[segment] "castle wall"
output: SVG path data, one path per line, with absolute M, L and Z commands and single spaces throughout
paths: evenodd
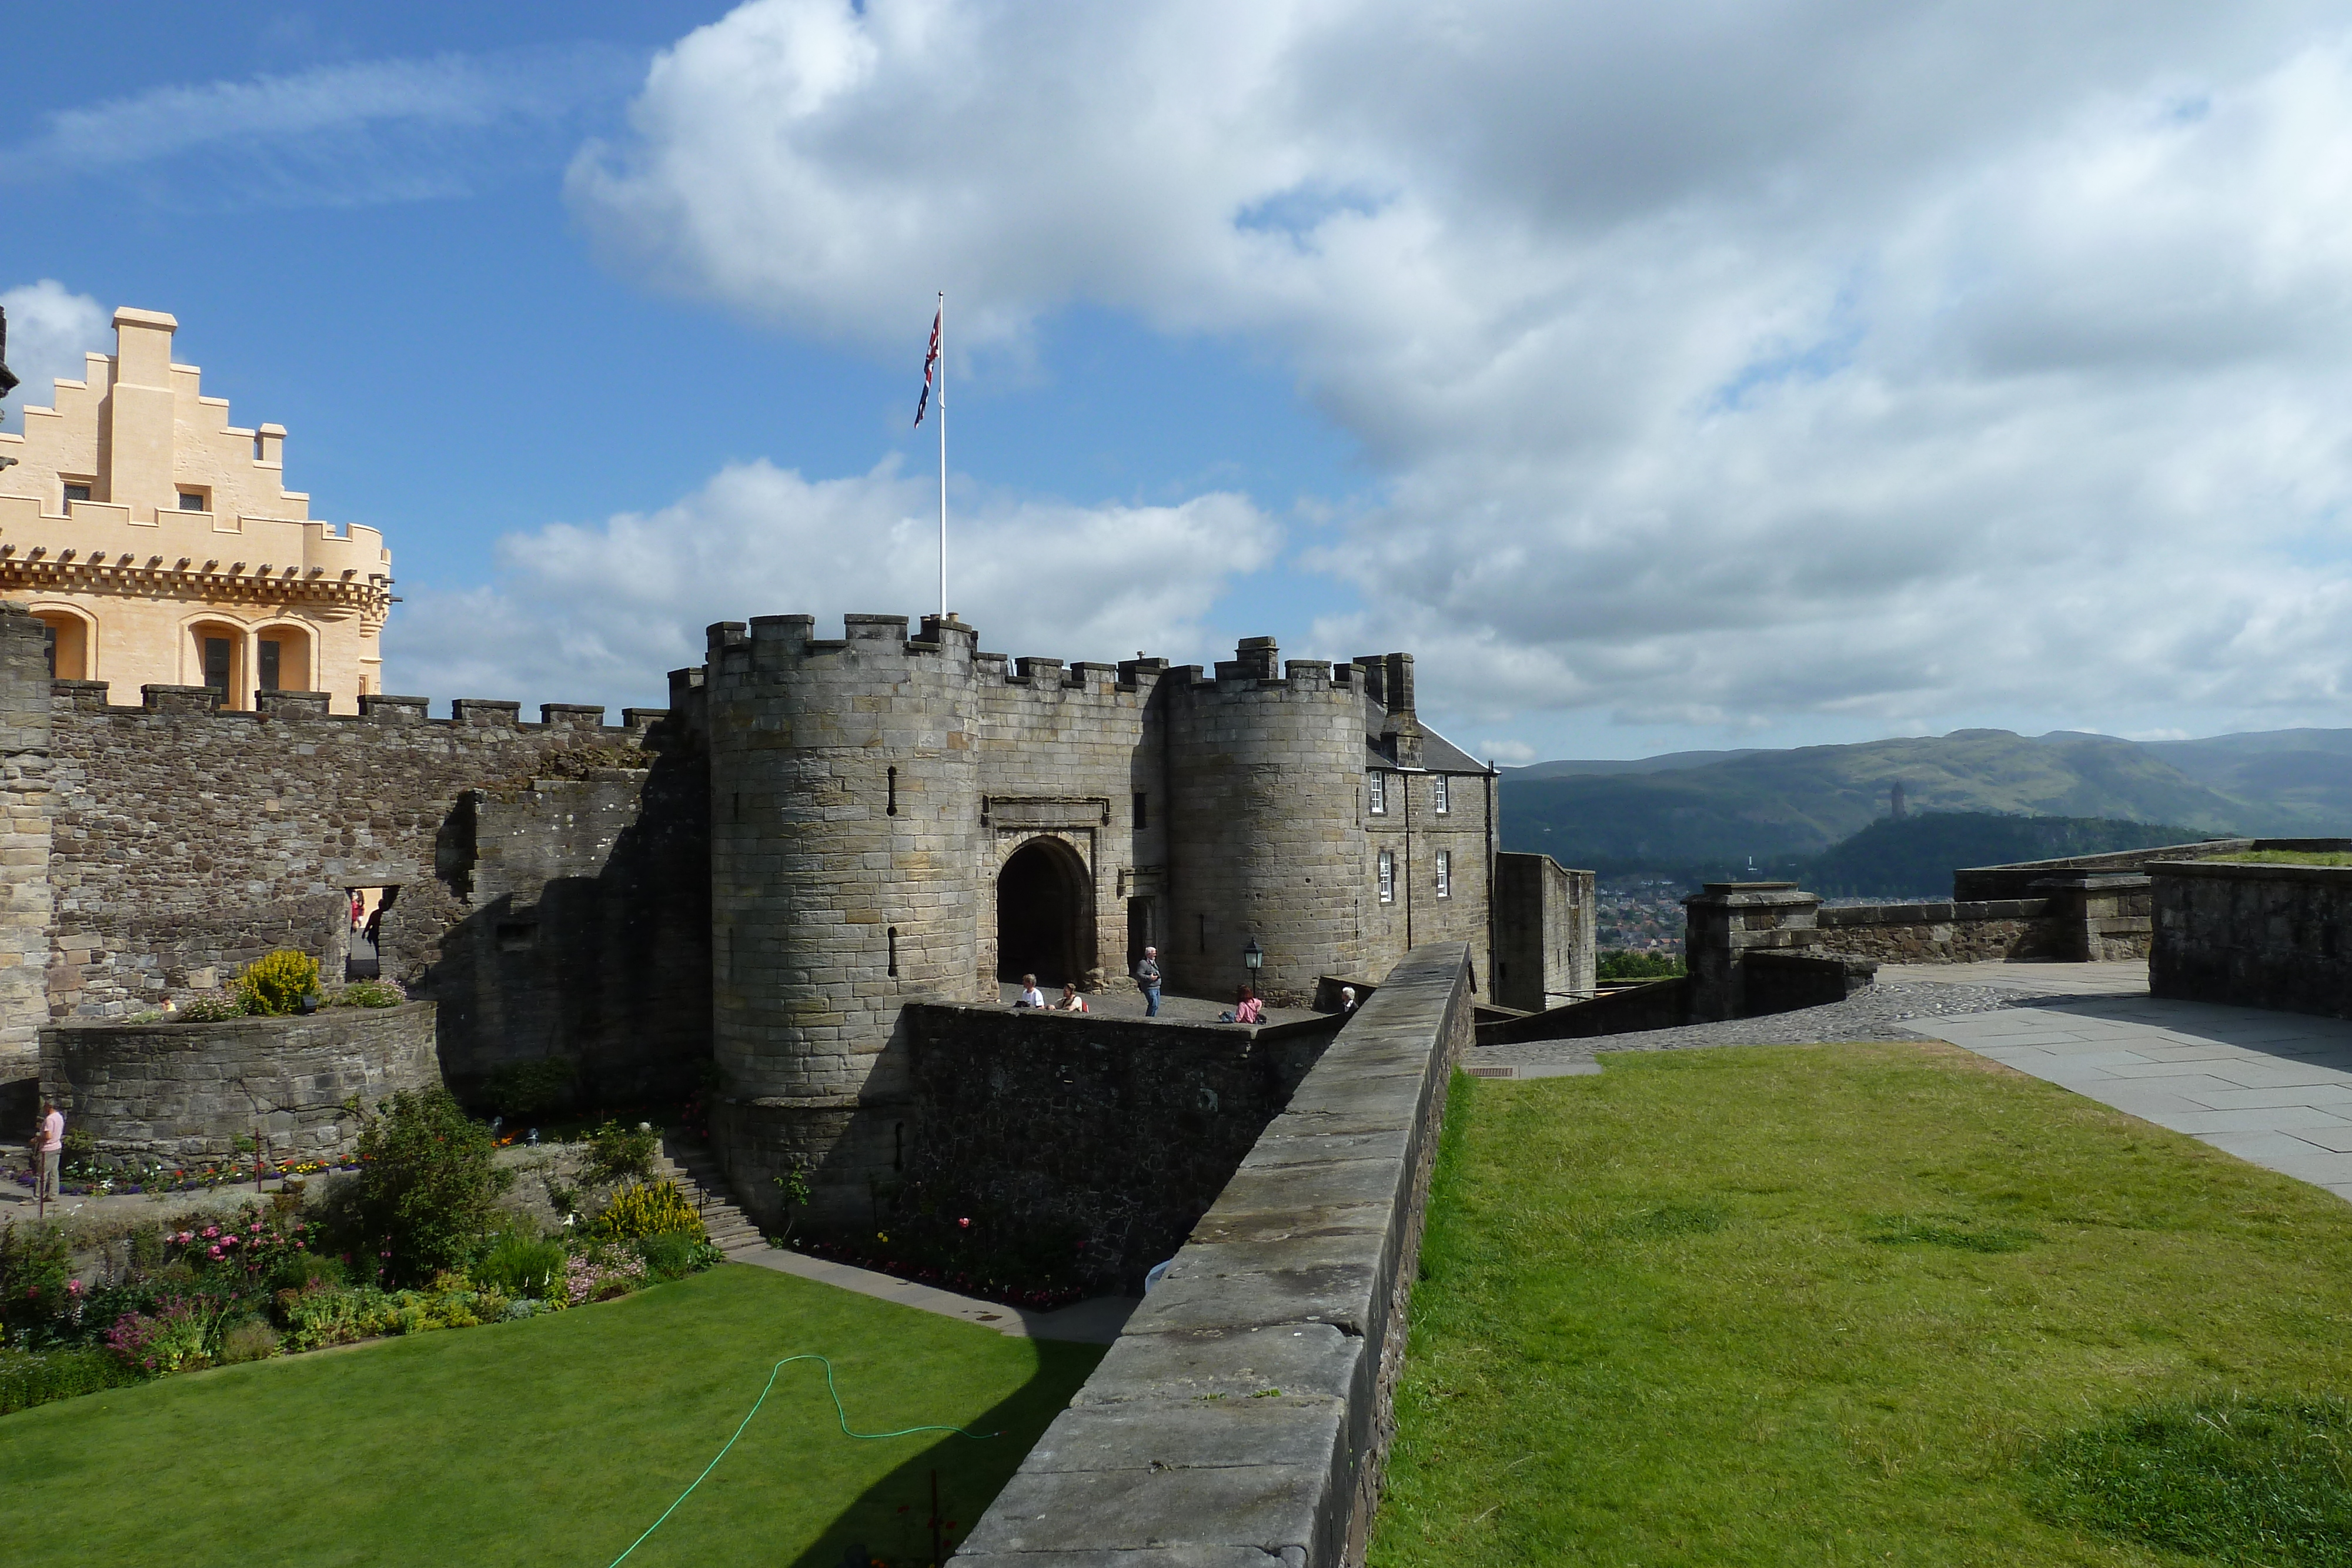
M 0 603 L 0 1082 L 29 1080 L 37 1074 L 38 1030 L 47 1019 L 47 981 L 53 901 L 49 873 L 52 851 L 51 710 L 40 624 L 23 610 Z
M 1139 1294 L 1145 1271 L 1173 1254 L 1343 1023 L 1338 1017 L 1257 1029 L 918 1004 L 906 1009 L 917 1090 L 914 1115 L 923 1135 L 909 1147 L 905 1190 L 888 1226 L 895 1239 L 971 1248 L 976 1255 L 1024 1258 L 1033 1272 L 1057 1271 L 1101 1292 Z
M 203 688 L 148 687 L 142 707 L 110 706 L 105 684 L 48 681 L 36 643 L 0 641 L 17 653 L 0 673 L 0 714 L 36 693 L 47 703 L 54 800 L 43 1019 L 124 1019 L 175 997 L 224 986 L 246 962 L 280 946 L 312 953 L 330 984 L 341 979 L 349 936 L 349 888 L 396 888 L 383 924 L 382 971 L 423 997 L 449 996 L 442 1019 L 441 1065 L 461 1090 L 500 1060 L 563 1048 L 606 1070 L 608 1088 L 650 1092 L 688 1083 L 707 1037 L 707 936 L 701 862 L 705 793 L 691 747 L 655 712 L 632 710 L 624 727 L 603 728 L 600 708 L 547 706 L 539 724 L 520 724 L 517 704 L 459 701 L 448 720 L 428 720 L 424 698 L 367 697 L 358 716 L 329 716 L 318 695 L 269 695 L 257 714 L 216 711 Z M 584 832 L 579 784 L 534 790 L 532 779 L 638 754 L 640 740 L 656 748 L 656 767 L 599 782 L 607 798 L 587 813 L 614 831 Z M 539 968 L 499 951 L 499 925 L 530 920 L 565 962 Z M 478 887 L 472 788 L 492 784 L 508 791 L 496 806 L 490 873 Z M 39 903 L 31 867 L 10 866 L 10 900 Z M 649 958 L 683 969 L 638 995 Z M 511 846 L 539 835 L 548 852 L 517 857 Z
M 1065 668 L 1061 660 L 980 653 L 972 670 L 980 725 L 980 768 L 987 838 L 978 879 L 976 986 L 986 996 L 999 980 L 998 879 L 1008 859 L 1042 836 L 1065 843 L 1084 868 L 1088 904 L 1077 963 L 1083 989 L 1120 983 L 1130 968 L 1129 899 L 1151 901 L 1139 915 L 1150 924 L 1164 904 L 1168 865 L 1165 758 L 1160 725 L 1148 720 L 1162 666 L 1158 660 L 1124 667 L 1085 662 Z M 1136 824 L 1138 797 L 1143 801 L 1145 825 Z
M 1544 853 L 1504 852 L 1495 856 L 1494 915 L 1497 946 L 1495 954 L 1493 998 L 1501 1005 L 1533 1014 L 1596 993 L 1597 954 L 1593 872 L 1563 869 Z
M 804 1162 L 814 1191 L 810 1218 L 822 1225 L 861 1218 L 903 1161 L 898 1123 L 911 1089 L 903 1041 L 893 1040 L 901 1005 L 913 999 L 971 1002 L 993 998 L 980 983 L 981 727 L 971 628 L 927 617 L 920 640 L 908 641 L 905 617 L 848 616 L 844 640 L 814 640 L 813 616 L 778 616 L 711 627 L 707 671 L 711 800 L 712 1043 L 721 1083 L 712 1127 L 737 1196 L 755 1216 L 772 1221 L 781 1211 L 772 1179 Z
M 1412 947 L 1433 942 L 1462 942 L 1471 949 L 1472 972 L 1482 997 L 1493 995 L 1488 911 L 1491 894 L 1488 780 L 1480 776 L 1449 775 L 1444 810 L 1439 810 L 1435 775 L 1423 771 L 1383 770 L 1384 813 L 1369 811 L 1369 786 L 1359 784 L 1359 797 L 1366 801 L 1359 882 L 1361 915 L 1360 959 L 1356 972 L 1383 973 Z M 1393 856 L 1392 898 L 1381 903 L 1379 857 L 1383 851 Z M 1440 895 L 1439 854 L 1448 857 L 1444 893 Z
M 136 1154 L 168 1161 L 229 1158 L 239 1136 L 253 1136 L 273 1160 L 292 1160 L 344 1153 L 356 1140 L 360 1122 L 347 1108 L 352 1101 L 369 1108 L 394 1092 L 438 1085 L 434 1006 L 427 1002 L 389 1009 L 335 1009 L 309 1016 L 171 1024 L 72 1023 L 42 1030 L 41 1086 L 110 1154 Z
M 1366 927 L 1366 852 L 1361 811 L 1364 737 L 1352 666 L 1295 659 L 1276 676 L 1271 642 L 1260 640 L 1206 681 L 1195 666 L 1171 672 L 1165 695 L 1171 811 L 1171 921 L 1160 959 L 1173 990 L 1224 997 L 1250 977 L 1242 955 L 1253 939 L 1265 954 L 1258 988 L 1276 1005 L 1309 1006 L 1321 975 L 1385 969 L 1389 952 Z

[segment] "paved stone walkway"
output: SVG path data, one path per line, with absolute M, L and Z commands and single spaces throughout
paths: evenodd
M 1140 1298 L 1097 1297 L 1050 1312 L 1040 1312 L 961 1295 L 889 1275 L 762 1244 L 730 1252 L 729 1261 L 763 1268 L 879 1299 L 993 1328 L 1006 1336 L 1107 1344 L 1116 1341 Z
M 2151 998 L 2145 963 L 1882 966 L 1878 984 L 1841 1003 L 1765 1018 L 1574 1040 L 1525 1042 L 1473 1051 L 1465 1066 L 1480 1076 L 1546 1076 L 1619 1052 L 1746 1044 L 1936 1038 L 2352 1199 L 2352 1021 Z

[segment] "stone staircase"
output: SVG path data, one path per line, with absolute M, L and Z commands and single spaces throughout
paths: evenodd
M 729 1252 L 764 1245 L 761 1230 L 734 1203 L 730 1185 L 706 1145 L 667 1135 L 653 1162 L 656 1180 L 672 1180 L 688 1202 L 700 1211 L 710 1242 Z

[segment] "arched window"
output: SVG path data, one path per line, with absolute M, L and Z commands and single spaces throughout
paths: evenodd
M 48 670 L 52 678 L 72 680 L 95 679 L 97 632 L 94 621 L 81 612 L 65 608 L 36 606 L 33 613 L 43 625 L 47 650 Z
M 182 684 L 211 688 L 216 706 L 240 710 L 250 706 L 248 674 L 246 656 L 247 629 L 235 623 L 217 621 L 201 621 L 188 626 L 184 659 L 191 676 Z
M 312 669 L 312 636 L 307 629 L 294 624 L 265 626 L 257 632 L 255 686 L 261 691 L 310 691 L 316 689 Z

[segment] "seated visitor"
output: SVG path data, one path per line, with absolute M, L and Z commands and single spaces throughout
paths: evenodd
M 1075 983 L 1065 981 L 1062 997 L 1054 1006 L 1054 1009 L 1083 1013 L 1089 1010 L 1085 998 L 1078 993 Z
M 1045 1004 L 1042 992 L 1038 989 L 1036 977 L 1033 974 L 1024 974 L 1021 982 L 1023 988 L 1013 1004 L 1015 1009 L 1026 1008 L 1042 1009 Z
M 1235 1009 L 1221 1014 L 1219 1021 L 1255 1025 L 1262 1020 L 1263 1006 L 1249 985 L 1243 985 L 1238 989 Z

